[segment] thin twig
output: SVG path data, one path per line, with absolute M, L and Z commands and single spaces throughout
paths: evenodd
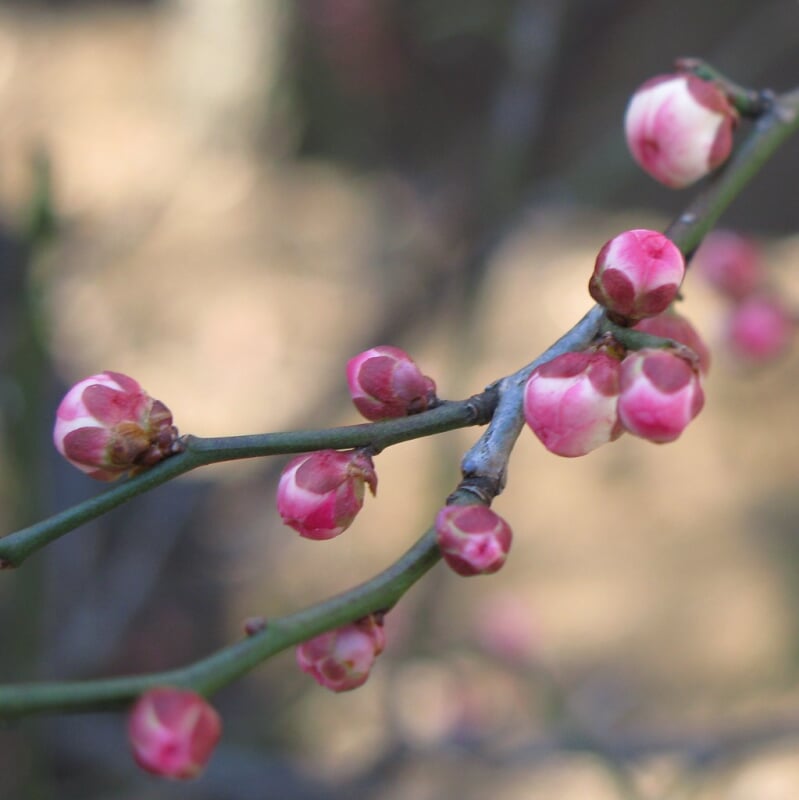
M 375 453 L 393 444 L 473 425 L 484 425 L 490 418 L 497 400 L 497 391 L 487 390 L 481 394 L 458 402 L 446 402 L 427 412 L 406 418 L 327 429 L 208 438 L 184 436 L 184 450 L 146 471 L 117 485 L 100 495 L 77 504 L 66 510 L 0 539 L 0 567 L 17 567 L 28 557 L 46 545 L 80 526 L 137 496 L 196 468 L 220 462 L 273 455 L 298 453 L 330 448 L 337 449 L 367 447 Z

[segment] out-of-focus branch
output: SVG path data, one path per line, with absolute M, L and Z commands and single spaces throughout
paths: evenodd
M 720 86 L 731 100 L 736 109 L 744 116 L 753 117 L 759 116 L 767 110 L 773 100 L 773 93 L 769 91 L 758 91 L 745 88 L 732 81 L 708 63 L 702 60 L 694 58 L 683 58 L 678 60 L 676 66 L 681 69 L 688 71 L 705 80 L 713 81 Z
M 687 766 L 696 768 L 736 758 L 780 742 L 799 739 L 799 718 L 781 718 L 776 720 L 760 720 L 736 728 L 688 731 L 684 730 L 671 731 L 641 730 L 615 734 L 598 739 L 595 735 L 589 736 L 567 731 L 535 739 L 511 749 L 498 750 L 492 742 L 473 738 L 469 741 L 448 742 L 445 746 L 448 752 L 471 758 L 479 758 L 497 766 L 527 764 L 550 759 L 554 754 L 566 752 L 594 752 L 598 749 L 618 763 L 632 763 L 660 756 L 676 756 Z

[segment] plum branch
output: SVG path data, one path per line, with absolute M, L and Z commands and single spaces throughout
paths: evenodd
M 135 497 L 194 469 L 220 462 L 267 456 L 307 452 L 325 448 L 366 448 L 375 453 L 393 444 L 469 426 L 486 424 L 491 417 L 497 398 L 496 389 L 488 389 L 482 393 L 461 401 L 445 402 L 425 413 L 406 418 L 325 429 L 208 438 L 189 435 L 182 438 L 182 451 L 95 497 L 77 504 L 44 520 L 14 532 L 0 539 L 0 566 L 7 568 L 19 566 L 31 555 L 58 538 Z
M 595 306 L 541 356 L 468 400 L 445 404 L 408 418 L 325 430 L 207 439 L 185 436 L 183 452 L 96 497 L 0 540 L 0 558 L 6 566 L 16 566 L 47 543 L 128 500 L 192 469 L 221 461 L 332 448 L 367 447 L 376 452 L 391 444 L 462 427 L 489 423 L 486 431 L 461 461 L 463 479 L 447 501 L 456 504 L 490 503 L 504 488 L 510 454 L 523 425 L 522 399 L 525 382 L 535 368 L 561 354 L 586 348 L 600 333 L 607 321 L 603 308 Z M 432 527 L 398 560 L 382 572 L 358 586 L 295 613 L 267 621 L 261 630 L 185 667 L 146 675 L 71 682 L 25 683 L 0 687 L 0 717 L 8 718 L 53 711 L 71 712 L 110 708 L 130 701 L 152 686 L 175 685 L 207 695 L 232 682 L 278 652 L 345 623 L 390 610 L 402 595 L 441 558 Z M 752 130 L 726 165 L 665 232 L 688 259 L 725 210 L 784 141 L 799 130 L 799 89 L 764 102 Z

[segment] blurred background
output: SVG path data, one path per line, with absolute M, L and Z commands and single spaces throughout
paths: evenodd
M 409 350 L 446 398 L 463 398 L 531 360 L 588 310 L 587 281 L 598 247 L 625 227 L 665 227 L 694 194 L 661 188 L 635 168 L 624 147 L 621 122 L 630 91 L 683 56 L 702 56 L 744 85 L 783 90 L 799 84 L 799 6 L 792 0 L 491 0 L 152 0 L 6 2 L 0 11 L 0 520 L 9 532 L 103 489 L 58 460 L 49 439 L 54 407 L 70 383 L 106 368 L 128 373 L 171 408 L 182 434 L 218 435 L 356 423 L 343 376 L 346 359 L 371 345 L 391 343 Z M 333 696 L 297 670 L 288 651 L 215 697 L 225 721 L 225 737 L 204 777 L 191 785 L 165 784 L 138 772 L 129 756 L 121 713 L 28 719 L 0 728 L 0 797 L 63 800 L 216 800 L 662 798 L 793 800 L 799 795 L 799 569 L 796 399 L 799 395 L 796 351 L 767 366 L 746 370 L 726 354 L 720 335 L 724 305 L 689 276 L 684 309 L 714 349 L 705 410 L 676 444 L 660 447 L 629 437 L 577 461 L 551 457 L 527 431 L 514 451 L 508 487 L 495 506 L 515 528 L 514 550 L 501 574 L 465 581 L 439 565 L 387 616 L 388 647 L 364 688 Z M 285 458 L 210 467 L 142 497 L 64 538 L 0 581 L 2 681 L 88 678 L 169 668 L 190 662 L 242 636 L 245 617 L 288 613 L 365 580 L 399 556 L 420 535 L 459 478 L 459 457 L 480 433 L 468 430 L 393 447 L 376 459 L 381 489 L 345 535 L 324 543 L 302 540 L 276 518 L 273 490 Z M 799 151 L 793 142 L 770 163 L 722 221 L 758 239 L 774 285 L 799 307 L 797 205 Z

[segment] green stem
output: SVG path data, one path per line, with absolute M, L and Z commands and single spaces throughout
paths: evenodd
M 75 711 L 107 709 L 129 701 L 148 689 L 157 686 L 172 685 L 190 688 L 203 694 L 210 694 L 244 674 L 266 659 L 287 648 L 328 630 L 377 611 L 390 609 L 412 584 L 421 578 L 440 559 L 433 529 L 426 532 L 398 561 L 369 581 L 319 604 L 287 616 L 268 621 L 265 628 L 252 636 L 218 651 L 210 656 L 183 668 L 152 674 L 91 681 L 21 684 L 0 687 L 0 719 L 48 711 Z
M 16 567 L 37 550 L 75 528 L 107 512 L 136 496 L 197 467 L 229 460 L 309 451 L 324 448 L 370 447 L 377 450 L 399 442 L 486 422 L 498 401 L 495 389 L 464 401 L 444 404 L 423 414 L 398 420 L 323 430 L 212 438 L 186 437 L 186 451 L 96 497 L 0 539 L 0 567 Z M 799 126 L 799 90 L 777 98 L 727 165 L 666 232 L 688 258 L 729 205 L 777 149 Z
M 39 522 L 10 534 L 0 540 L 0 567 L 18 567 L 28 557 L 61 536 L 133 498 L 193 469 L 218 462 L 281 454 L 299 453 L 329 448 L 337 449 L 367 447 L 375 452 L 397 443 L 472 425 L 486 424 L 497 401 L 497 393 L 493 389 L 463 401 L 443 403 L 430 411 L 406 418 L 327 429 L 212 438 L 184 437 L 185 450 L 169 458 L 145 472 L 121 483 L 98 496 L 89 499 Z
M 770 92 L 760 92 L 743 87 L 732 81 L 715 68 L 703 60 L 692 58 L 682 58 L 677 61 L 677 67 L 683 70 L 688 71 L 700 78 L 718 84 L 742 116 L 755 117 L 759 116 L 766 111 L 773 97 Z
M 624 346 L 625 350 L 638 350 L 646 348 L 675 350 L 680 352 L 693 353 L 687 346 L 673 339 L 654 335 L 616 324 L 605 317 L 600 330 L 604 333 L 611 334 L 614 340 Z
M 391 608 L 410 586 L 423 576 L 439 558 L 432 528 L 396 563 L 371 580 L 318 605 L 268 623 L 263 631 L 183 668 L 149 675 L 81 682 L 23 684 L 0 687 L 0 717 L 12 717 L 47 711 L 73 711 L 106 708 L 128 701 L 148 688 L 166 684 L 186 686 L 208 695 L 237 678 L 285 648 L 370 613 Z M 206 440 L 188 437 L 185 452 L 99 497 L 0 541 L 0 557 L 17 564 L 27 555 L 68 530 L 142 492 L 192 468 L 218 461 L 331 447 L 383 447 L 396 442 L 487 421 L 496 409 L 497 397 L 520 379 L 533 364 L 498 382 L 484 394 L 461 403 L 447 404 L 417 417 L 383 423 L 317 431 Z M 690 255 L 727 207 L 774 152 L 799 126 L 799 89 L 774 101 L 730 162 L 666 232 L 685 254 Z M 475 494 L 486 503 L 502 488 L 495 471 L 483 474 L 484 463 L 496 468 L 496 460 L 487 445 L 450 502 L 475 502 Z M 547 353 L 554 354 L 558 348 L 575 346 L 601 325 L 601 312 L 595 307 Z M 495 414 L 487 433 L 496 425 L 508 428 L 511 416 L 521 414 L 517 397 L 499 420 Z M 517 431 L 497 438 L 507 461 Z
M 727 208 L 778 149 L 799 127 L 799 89 L 776 98 L 771 105 L 769 111 L 757 120 L 751 133 L 740 145 L 725 166 L 679 217 L 668 228 L 665 233 L 681 250 L 688 259 L 692 255 L 704 237 L 714 226 Z
M 704 237 L 731 203 L 782 143 L 799 128 L 799 90 L 774 100 L 768 113 L 763 116 L 725 168 L 715 176 L 705 189 L 667 229 L 666 233 L 688 260 Z M 506 470 L 512 449 L 524 425 L 522 403 L 524 384 L 534 368 L 568 350 L 584 349 L 599 331 L 617 328 L 610 323 L 601 307 L 595 306 L 557 342 L 538 358 L 515 373 L 497 382 L 501 397 L 489 427 L 462 460 L 463 474 L 485 479 L 477 482 L 502 489 L 506 479 Z

